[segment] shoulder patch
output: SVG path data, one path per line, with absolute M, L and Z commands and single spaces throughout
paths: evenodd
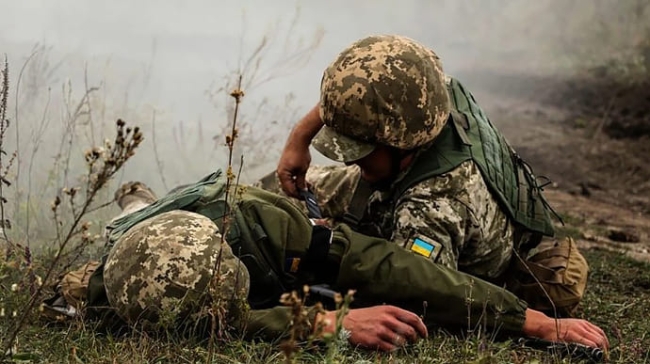
M 441 252 L 443 247 L 442 244 L 436 242 L 431 239 L 421 235 L 416 235 L 413 239 L 410 250 L 415 253 L 431 259 L 431 260 L 436 261 Z

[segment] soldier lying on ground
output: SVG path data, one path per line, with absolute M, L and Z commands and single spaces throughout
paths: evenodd
M 194 323 L 209 318 L 216 302 L 228 328 L 249 339 L 277 340 L 287 335 L 291 320 L 291 308 L 278 305 L 281 294 L 293 289 L 301 290 L 303 285 L 327 284 L 337 291 L 356 290 L 354 306 L 343 320 L 351 344 L 374 349 L 389 350 L 427 336 L 427 330 L 439 328 L 457 329 L 483 327 L 487 330 L 508 336 L 527 336 L 607 347 L 607 338 L 601 329 L 584 320 L 574 319 L 553 320 L 502 288 L 432 261 L 385 240 L 356 233 L 343 223 L 330 228 L 313 223 L 304 212 L 287 198 L 253 187 L 238 187 L 228 210 L 224 201 L 225 178 L 216 172 L 197 183 L 175 191 L 149 205 L 156 198 L 140 183 L 131 184 L 119 191 L 117 200 L 122 208 L 132 213 L 115 220 L 107 227 L 110 252 L 90 278 L 86 309 L 86 317 L 111 317 L 114 323 L 118 317 L 126 324 L 137 325 Z M 302 327 L 302 340 L 324 325 L 322 332 L 334 332 L 335 311 L 320 312 L 310 307 L 306 328 Z M 242 304 L 246 297 L 251 309 Z M 222 234 L 227 223 L 227 233 Z

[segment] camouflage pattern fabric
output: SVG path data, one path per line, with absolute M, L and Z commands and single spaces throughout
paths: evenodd
M 411 251 L 415 236 L 424 236 L 442 245 L 441 254 L 434 259 L 437 263 L 489 280 L 498 278 L 508 266 L 513 249 L 513 226 L 490 193 L 476 165 L 471 161 L 467 161 L 451 172 L 419 183 L 408 189 L 395 202 L 390 191 L 377 191 L 370 197 L 365 215 L 358 227 L 358 231 L 365 234 L 386 239 Z M 356 166 L 311 166 L 305 177 L 317 197 L 324 216 L 334 223 L 340 222 L 349 204 L 360 177 L 360 169 Z M 260 187 L 276 192 L 280 192 L 279 182 L 268 178 Z
M 281 306 L 259 310 L 248 310 L 243 303 L 249 288 L 248 271 L 233 257 L 229 246 L 220 244 L 220 236 L 215 227 L 208 219 L 190 212 L 174 210 L 141 222 L 124 233 L 116 242 L 106 264 L 102 291 L 107 293 L 109 305 L 130 323 L 154 322 L 165 327 L 189 316 L 188 323 L 195 327 L 194 320 L 205 317 L 207 304 L 216 298 L 229 306 L 225 318 L 229 327 L 242 330 L 238 334 L 247 339 L 276 341 L 289 336 L 292 325 L 291 307 Z M 406 251 L 402 247 L 384 240 L 353 232 L 346 224 L 335 227 L 329 256 L 340 262 L 340 271 L 333 288 L 342 292 L 352 288 L 358 289 L 356 297 L 362 305 L 397 304 L 416 313 L 421 311 L 423 302 L 429 302 L 425 322 L 431 331 L 443 324 L 462 326 L 484 324 L 501 332 L 519 332 L 523 323 L 526 304 L 509 292 L 476 278 Z M 331 195 L 330 212 L 342 211 L 336 200 L 345 200 L 346 191 L 353 191 L 358 178 L 344 169 L 335 169 L 331 175 L 323 171 L 312 170 L 311 175 L 323 173 L 322 179 L 335 185 L 338 170 L 345 172 L 354 178 L 343 178 L 337 190 L 344 193 Z M 208 289 L 212 271 L 205 267 L 213 267 L 215 255 L 223 245 L 217 290 L 212 292 Z M 471 284 L 473 301 L 469 303 L 466 298 L 467 288 Z M 306 218 L 294 213 L 291 221 L 298 222 Z M 309 309 L 309 322 L 313 322 L 316 308 Z M 294 240 L 289 233 L 285 237 Z
M 439 59 L 433 51 L 408 38 L 394 35 L 381 35 L 364 38 L 354 43 L 341 52 L 337 59 L 326 68 L 321 82 L 320 115 L 325 125 L 312 142 L 313 146 L 328 158 L 343 162 L 358 160 L 369 154 L 377 143 L 391 146 L 401 149 L 412 149 L 430 142 L 438 134 L 449 117 L 450 103 L 444 80 L 445 76 Z
M 249 288 L 249 274 L 246 268 L 233 254 L 228 244 L 224 243 L 216 225 L 208 218 L 192 212 L 176 210 L 155 216 L 136 225 L 124 234 L 116 243 L 107 257 L 104 270 L 104 283 L 109 303 L 126 322 L 147 321 L 154 324 L 162 319 L 175 321 L 188 319 L 197 320 L 206 316 L 209 305 L 216 302 L 232 309 L 241 306 L 232 303 L 245 302 Z M 237 316 L 238 312 L 229 311 L 232 316 Z

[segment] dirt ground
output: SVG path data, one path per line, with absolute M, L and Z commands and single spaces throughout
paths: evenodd
M 500 128 L 517 151 L 529 162 L 538 176 L 548 177 L 553 182 L 544 189 L 551 204 L 564 219 L 565 226 L 558 226 L 559 233 L 574 236 L 584 248 L 602 249 L 620 251 L 636 259 L 650 262 L 650 165 L 647 161 L 650 154 L 650 80 L 642 80 L 632 84 L 621 85 L 593 77 L 566 79 L 554 79 L 539 77 L 495 74 L 483 75 L 469 74 L 469 79 L 480 79 L 474 92 L 479 103 L 484 106 L 492 121 Z

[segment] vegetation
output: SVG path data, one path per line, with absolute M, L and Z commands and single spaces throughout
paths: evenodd
M 235 81 L 228 79 L 224 88 L 215 87 L 206 94 L 229 115 L 223 120 L 231 120 L 214 139 L 204 139 L 201 123 L 191 131 L 181 122 L 157 132 L 156 110 L 122 107 L 125 120 L 152 120 L 144 128 L 129 127 L 115 116 L 101 87 L 85 83 L 81 94 L 76 94 L 70 82 L 63 84 L 61 96 L 42 86 L 50 80 L 58 65 L 49 63 L 45 46 L 37 48 L 17 73 L 14 98 L 10 98 L 8 66 L 5 61 L 0 80 L 0 276 L 0 340 L 3 358 L 15 362 L 158 363 L 162 362 L 257 363 L 261 362 L 350 363 L 409 363 L 413 362 L 446 363 L 573 363 L 581 360 L 550 352 L 525 348 L 513 342 L 495 340 L 496 332 L 472 331 L 457 337 L 443 331 L 430 333 L 430 338 L 391 354 L 382 354 L 349 347 L 344 340 L 334 337 L 322 345 L 247 342 L 233 338 L 186 338 L 169 331 L 158 336 L 136 330 L 110 335 L 84 319 L 53 323 L 42 318 L 38 303 L 50 292 L 57 276 L 102 253 L 102 224 L 115 214 L 110 206 L 113 191 L 127 160 L 131 160 L 144 135 L 151 135 L 151 149 L 143 153 L 147 159 L 156 161 L 156 168 L 163 186 L 168 189 L 177 181 L 166 182 L 164 170 L 188 166 L 187 159 L 199 155 L 201 159 L 195 165 L 212 165 L 224 140 L 228 151 L 229 181 L 242 175 L 242 163 L 232 156 L 245 152 L 256 158 L 265 154 L 269 145 L 276 142 L 269 128 L 278 128 L 277 122 L 260 129 L 251 122 L 263 114 L 290 122 L 295 119 L 289 93 L 283 106 L 276 108 L 263 101 L 251 115 L 237 115 L 243 90 L 248 91 L 273 78 L 273 73 L 260 70 L 260 61 L 269 45 L 272 35 L 239 67 Z M 639 98 L 639 105 L 621 106 L 613 120 L 611 110 L 630 94 L 647 95 L 650 64 L 650 46 L 647 27 L 634 28 L 644 24 L 650 7 L 643 1 L 633 1 L 617 11 L 635 16 L 600 28 L 586 20 L 577 20 L 572 26 L 595 26 L 591 36 L 597 39 L 623 33 L 625 40 L 609 39 L 610 47 L 597 54 L 591 49 L 580 48 L 574 55 L 583 61 L 588 53 L 587 74 L 579 74 L 580 91 L 591 86 L 590 92 L 575 96 L 575 102 L 592 111 L 580 125 L 594 123 L 609 136 L 647 134 L 634 108 L 647 106 L 647 99 Z M 650 363 L 650 322 L 644 320 L 650 312 L 650 266 L 611 252 L 586 251 L 592 269 L 589 289 L 578 315 L 594 321 L 608 332 L 612 345 L 609 355 L 611 363 Z M 284 72 L 301 65 L 320 40 L 318 34 L 313 41 L 279 62 Z M 160 158 L 156 144 L 161 138 L 173 141 L 180 152 L 176 161 Z M 610 15 L 614 2 L 594 1 L 587 6 L 597 19 Z M 580 237 L 580 221 L 573 221 L 561 234 Z M 237 107 L 222 104 L 222 95 L 235 97 Z M 604 77 L 614 83 L 585 84 L 585 77 L 591 80 Z M 259 158 L 246 165 L 251 170 L 269 161 Z M 575 65 L 576 60 L 568 57 L 559 61 Z M 300 301 L 289 301 L 300 314 Z M 558 98 L 567 103 L 566 93 L 556 93 Z M 236 81 L 238 94 L 229 94 Z M 114 139 L 106 141 L 104 136 L 114 132 Z M 592 39 L 579 42 L 586 44 L 600 43 Z M 603 54 L 614 54 L 611 58 L 598 59 Z M 601 100 L 591 100 L 594 94 L 600 95 Z M 574 46 L 575 39 L 564 47 Z
M 183 363 L 206 362 L 209 355 L 207 340 L 179 337 L 172 332 L 156 337 L 143 332 L 132 331 L 119 336 L 114 336 L 97 331 L 93 325 L 80 320 L 47 326 L 35 310 L 30 315 L 14 346 L 13 360 L 17 362 L 86 363 Z M 592 319 L 608 332 L 612 346 L 610 363 L 639 363 L 650 362 L 650 323 L 644 319 L 650 314 L 650 266 L 612 253 L 588 251 L 586 255 L 592 268 L 590 286 L 579 315 Z M 586 361 L 564 358 L 557 354 L 519 347 L 513 343 L 494 341 L 492 332 L 468 332 L 461 338 L 442 332 L 431 333 L 430 339 L 390 354 L 383 354 L 352 348 L 337 341 L 331 342 L 329 348 L 302 346 L 294 353 L 293 363 L 410 363 L 414 362 L 433 363 L 577 363 Z M 211 363 L 241 363 L 284 362 L 285 358 L 277 343 L 252 343 L 234 339 L 217 342 Z M 8 320 L 15 310 L 20 309 L 29 296 L 19 274 L 10 274 L 4 269 L 0 299 L 3 303 L 1 320 Z M 37 274 L 41 274 L 46 262 L 38 260 L 34 263 Z M 11 290 L 12 282 L 18 282 L 19 288 Z M 3 261 L 5 268 L 12 262 Z

